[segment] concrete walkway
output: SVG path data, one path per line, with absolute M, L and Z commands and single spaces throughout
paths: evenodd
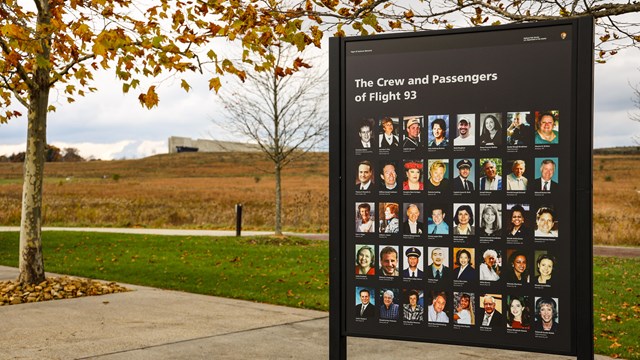
M 252 359 L 328 359 L 328 313 L 144 287 L 133 285 L 121 284 L 135 291 L 108 295 L 0 307 L 0 318 L 5 329 L 0 337 L 1 358 L 28 359 Z M 541 360 L 546 359 L 572 359 L 572 357 L 459 346 L 358 338 L 348 339 L 348 358 L 367 360 L 383 358 L 457 359 L 476 358 Z M 44 231 L 56 230 L 198 236 L 213 236 L 236 235 L 231 231 L 80 228 L 43 228 Z M 16 268 L 0 266 L 0 280 L 14 280 L 18 273 Z M 317 239 L 327 239 L 327 234 L 294 234 Z M 244 232 L 243 235 L 268 235 L 268 232 Z M 17 228 L 0 227 L 0 231 L 17 231 Z M 639 252 L 630 251 L 629 256 L 640 256 Z M 608 249 L 615 257 L 615 249 Z M 609 359 L 597 355 L 595 359 Z
M 0 307 L 3 331 L 0 337 L 1 358 L 14 359 L 204 359 L 328 359 L 328 314 L 324 312 L 300 309 L 123 284 L 134 291 L 124 293 Z M 441 360 L 474 358 L 543 360 L 541 359 L 573 359 L 571 357 L 481 348 L 372 339 L 348 338 L 348 358 L 366 360 L 386 358 L 401 359 L 436 359 Z M 18 273 L 16 268 L 0 266 L 0 280 L 16 279 Z M 597 355 L 596 359 L 609 359 Z
M 235 236 L 235 231 L 229 230 L 200 230 L 178 229 L 158 229 L 136 228 L 84 228 L 62 227 L 43 227 L 42 231 L 66 231 L 89 232 L 117 233 L 136 234 L 147 234 L 171 236 Z M 640 257 L 640 247 L 603 246 L 597 245 L 592 248 L 595 256 L 612 256 L 628 258 Z M 328 240 L 328 234 L 284 232 L 285 235 L 296 236 L 314 240 Z M 272 235 L 274 232 L 264 231 L 243 231 L 241 236 L 261 236 Z M 0 232 L 5 231 L 19 231 L 19 227 L 4 227 L 0 226 Z

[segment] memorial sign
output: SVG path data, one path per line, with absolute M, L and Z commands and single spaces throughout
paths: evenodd
M 591 188 L 593 28 L 592 18 L 557 22 L 335 39 L 331 42 L 331 162 L 332 356 L 341 353 L 345 335 L 436 342 L 585 356 L 592 354 L 591 255 Z

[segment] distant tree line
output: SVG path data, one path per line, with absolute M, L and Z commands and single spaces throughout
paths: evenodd
M 45 150 L 46 162 L 80 162 L 87 160 L 80 155 L 79 154 L 79 150 L 76 148 L 70 148 L 72 147 L 61 149 L 56 146 L 47 144 Z M 20 152 L 18 153 L 14 153 L 9 156 L 0 155 L 0 162 L 25 162 L 25 152 Z
M 618 147 L 606 148 L 594 149 L 594 154 L 597 155 L 635 155 L 640 154 L 640 146 L 626 146 L 624 147 Z

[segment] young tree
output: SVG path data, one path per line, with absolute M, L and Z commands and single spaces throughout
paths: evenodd
M 272 45 L 264 55 L 273 60 L 273 66 L 263 71 L 248 71 L 246 81 L 231 88 L 228 93 L 224 88 L 218 96 L 226 111 L 224 120 L 215 119 L 218 125 L 257 143 L 263 153 L 273 162 L 275 179 L 275 216 L 274 229 L 276 235 L 282 235 L 282 170 L 295 159 L 317 146 L 319 142 L 325 140 L 327 135 L 328 123 L 324 109 L 326 105 L 325 99 L 328 91 L 326 72 L 319 72 L 314 69 L 301 70 L 310 66 L 295 56 L 296 52 L 288 45 Z
M 637 110 L 640 111 L 640 84 L 636 84 L 634 88 L 632 85 L 633 92 L 633 96 L 632 100 Z M 629 114 L 630 119 L 633 121 L 640 122 L 640 112 L 636 112 L 636 113 Z M 634 142 L 638 145 L 640 145 L 640 135 L 633 135 L 632 138 Z
M 123 91 L 139 87 L 139 76 L 158 76 L 162 71 L 179 72 L 196 69 L 190 59 L 194 56 L 188 47 L 203 43 L 206 38 L 204 33 L 198 36 L 182 24 L 196 9 L 186 9 L 181 2 L 173 2 L 169 8 L 164 0 L 157 6 L 139 13 L 132 0 L 70 0 L 34 0 L 30 3 L 26 1 L 8 0 L 0 3 L 0 103 L 5 110 L 0 115 L 0 124 L 22 114 L 11 106 L 15 102 L 27 109 L 28 131 L 24 165 L 24 177 L 19 256 L 19 281 L 23 283 L 38 283 L 44 280 L 44 264 L 42 256 L 41 224 L 42 218 L 42 190 L 44 163 L 47 157 L 46 140 L 47 113 L 56 109 L 49 104 L 49 92 L 55 87 L 64 92 L 70 103 L 87 91 L 96 91 L 90 84 L 93 72 L 113 67 L 117 76 L 123 83 Z M 153 86 L 138 97 L 144 106 L 153 107 L 158 100 Z M 163 30 L 162 21 L 166 22 L 168 30 Z

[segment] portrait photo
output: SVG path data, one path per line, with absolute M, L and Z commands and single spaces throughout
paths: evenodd
M 482 249 L 480 253 L 482 262 L 479 266 L 479 279 L 482 281 L 498 281 L 501 279 L 503 266 L 502 265 L 502 250 L 495 248 Z
M 507 283 L 518 284 L 530 284 L 532 276 L 531 273 L 532 261 L 531 257 L 527 252 L 520 249 L 507 249 L 507 264 L 503 270 L 503 277 Z
M 445 191 L 449 190 L 449 159 L 428 159 L 428 173 L 427 190 L 434 191 Z
M 475 325 L 475 316 L 476 312 L 474 304 L 476 304 L 475 294 L 470 292 L 453 292 L 453 323 L 461 325 Z
M 403 171 L 398 172 L 399 170 L 397 162 L 388 160 L 384 160 L 379 162 L 378 170 L 380 169 L 378 176 L 377 182 L 379 183 L 379 189 L 382 194 L 393 192 L 397 192 L 400 188 L 398 176 L 399 172 L 402 176 Z
M 479 297 L 478 324 L 485 327 L 499 328 L 504 327 L 505 322 L 503 313 L 502 302 L 503 298 L 501 294 L 490 293 L 486 294 L 481 294 Z
M 532 323 L 532 311 L 528 296 L 514 295 L 507 295 L 507 309 L 506 324 L 507 328 L 513 329 L 530 330 Z
M 400 315 L 400 296 L 398 288 L 383 288 L 379 290 L 379 303 L 381 304 L 379 307 L 379 318 L 389 320 L 395 320 L 399 319 Z
M 423 167 L 424 167 L 423 160 L 403 160 L 404 167 L 404 172 L 403 191 L 419 191 L 424 190 L 424 186 Z
M 506 143 L 511 146 L 528 145 L 533 143 L 533 126 L 531 126 L 531 113 L 528 111 L 518 111 L 514 112 L 507 112 L 507 118 L 506 122 L 507 126 L 506 133 Z
M 535 297 L 535 313 L 534 315 L 535 331 L 548 332 L 555 333 L 558 329 L 560 320 L 559 319 L 559 301 L 557 297 L 546 297 Z
M 356 244 L 355 247 L 356 252 L 355 267 L 355 271 L 356 275 L 375 275 L 376 271 L 376 256 L 375 245 L 369 244 Z
M 474 159 L 472 158 L 464 158 L 460 159 L 454 159 L 453 174 L 453 191 L 473 191 L 475 188 L 475 180 L 476 176 L 475 172 Z
M 454 146 L 475 146 L 475 114 L 458 114 L 456 117 L 456 132 L 455 137 L 453 141 Z
M 380 219 L 379 224 L 379 233 L 383 234 L 396 234 L 400 232 L 400 209 L 398 203 L 390 202 L 383 202 L 379 204 L 379 215 Z
M 376 314 L 375 305 L 376 292 L 375 288 L 356 286 L 355 289 L 355 307 L 356 305 L 355 313 L 357 318 L 375 318 Z
M 380 265 L 378 274 L 381 276 L 400 276 L 400 259 L 397 245 L 379 245 L 379 261 Z
M 558 144 L 559 142 L 559 111 L 555 110 L 551 110 L 547 111 L 535 111 L 535 145 Z
M 481 191 L 499 191 L 503 189 L 502 168 L 502 158 L 480 158 L 479 161 L 481 169 L 480 168 L 479 189 Z
M 403 140 L 403 148 L 415 148 L 424 147 L 422 131 L 424 124 L 424 117 L 420 115 L 414 116 L 403 116 L 403 126 L 404 132 L 402 142 Z
M 449 262 L 449 247 L 428 247 L 428 254 L 429 258 L 426 260 L 429 265 L 425 267 L 426 277 L 427 279 L 444 280 L 450 279 L 452 274 Z
M 536 210 L 536 226 L 534 234 L 535 237 L 558 237 L 558 233 L 559 223 L 557 215 L 552 206 L 542 206 Z
M 424 319 L 424 293 L 422 290 L 414 289 L 403 289 L 403 296 L 404 300 L 403 311 L 403 319 L 407 321 L 415 321 L 422 322 Z
M 502 235 L 502 204 L 498 203 L 494 203 L 490 204 L 481 203 L 479 206 L 480 215 L 478 227 L 478 232 L 479 236 L 492 237 L 498 237 Z
M 453 270 L 453 280 L 468 281 L 478 281 L 478 274 L 476 269 L 475 256 L 475 249 L 466 247 L 464 248 L 453 248 L 454 259 Z
M 506 191 L 526 191 L 528 186 L 528 175 L 531 171 L 527 172 L 527 165 L 525 160 L 521 159 L 510 159 L 505 162 L 505 171 L 510 172 L 506 177 Z
M 467 203 L 454 203 L 453 206 L 453 235 L 475 235 L 474 214 L 475 204 Z
M 375 233 L 375 204 L 372 202 L 356 202 L 355 207 L 356 217 L 355 215 L 356 222 L 355 226 L 356 228 L 356 232 L 363 233 Z
M 480 116 L 480 131 L 479 138 L 480 146 L 499 146 L 503 144 L 503 137 L 504 137 L 502 125 L 502 113 L 481 113 Z
M 424 266 L 422 254 L 423 254 L 423 246 L 403 246 L 404 259 L 403 274 L 403 278 L 423 278 L 424 274 L 423 273 Z
M 550 286 L 553 284 L 554 276 L 554 267 L 558 264 L 555 256 L 546 250 L 536 250 L 534 254 L 535 260 L 535 279 L 534 283 L 537 285 L 546 285 Z
M 427 211 L 428 217 L 427 234 L 432 235 L 448 235 L 450 232 L 450 222 L 451 214 L 448 210 L 448 206 L 443 203 L 431 203 Z
M 424 224 L 424 220 L 423 203 L 403 203 L 403 215 L 405 215 L 403 224 L 402 233 L 405 235 L 416 235 L 423 234 L 425 230 Z
M 448 131 L 449 127 L 449 115 L 429 115 L 428 118 L 429 127 L 428 138 L 428 146 L 432 148 L 446 148 L 449 143 L 449 135 Z
M 531 235 L 531 229 L 530 224 L 532 223 L 530 213 L 530 204 L 518 204 L 508 203 L 506 205 L 507 215 L 506 222 L 508 222 L 507 227 L 507 237 L 523 238 Z
M 559 178 L 558 174 L 559 170 L 559 161 L 557 157 L 543 157 L 539 158 L 535 158 L 534 163 L 535 174 L 534 187 L 534 191 L 543 192 L 552 192 L 559 185 Z
M 360 121 L 358 125 L 358 134 L 357 147 L 366 149 L 375 147 L 374 140 L 374 126 L 375 122 L 374 119 L 369 118 L 365 118 Z
M 374 174 L 374 169 L 372 163 L 368 160 L 363 160 L 358 163 L 356 171 L 356 180 L 355 178 L 356 191 L 368 191 L 373 190 L 374 185 L 375 181 L 373 174 Z
M 380 149 L 391 149 L 399 147 L 399 134 L 400 122 L 399 117 L 383 117 L 379 122 L 379 133 L 378 144 Z
M 366 290 L 369 294 L 369 300 L 365 303 L 370 303 L 375 305 L 376 301 L 375 297 L 376 293 L 375 288 L 360 286 L 356 286 L 355 288 L 355 292 L 356 296 L 355 297 L 355 305 L 358 305 L 363 303 L 362 299 L 361 298 L 361 291 Z
M 426 302 L 429 304 L 427 308 L 428 316 L 427 321 L 437 323 L 450 323 L 451 315 L 452 302 L 451 295 L 444 291 L 436 290 L 431 290 L 429 293 L 429 298 Z

